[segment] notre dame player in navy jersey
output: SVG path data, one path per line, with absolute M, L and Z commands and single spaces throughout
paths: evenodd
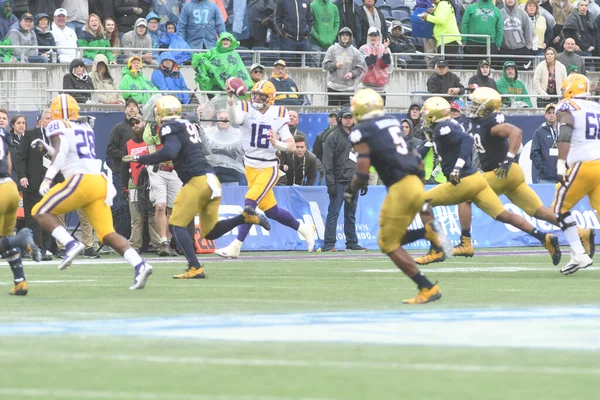
M 446 100 L 440 97 L 432 97 L 427 100 L 422 108 L 423 120 L 426 127 L 430 127 L 433 133 L 434 148 L 442 160 L 442 169 L 448 181 L 426 192 L 425 197 L 431 206 L 448 205 L 454 205 L 469 201 L 473 202 L 487 214 L 497 220 L 512 225 L 525 232 L 534 236 L 544 243 L 547 235 L 538 231 L 521 216 L 505 210 L 499 198 L 490 186 L 484 176 L 476 171 L 471 164 L 471 155 L 474 139 L 465 132 L 461 125 L 450 119 L 450 105 Z M 446 258 L 444 252 L 432 245 L 428 254 L 415 260 L 419 264 L 425 264 L 442 261 Z M 433 216 L 426 214 L 421 216 L 423 222 L 430 220 Z
M 19 203 L 19 195 L 17 187 L 15 183 L 10 176 L 12 165 L 9 149 L 9 136 L 4 130 L 0 128 L 0 253 L 1 257 L 7 260 L 13 273 L 14 279 L 14 285 L 9 294 L 23 296 L 27 294 L 28 290 L 28 286 L 24 274 L 20 248 L 27 249 L 32 252 L 32 258 L 36 261 L 40 261 L 41 257 L 41 252 L 34 243 L 32 232 L 27 228 L 21 229 L 16 236 L 12 236 L 16 222 Z
M 206 158 L 202 141 L 196 126 L 186 120 L 180 119 L 182 105 L 175 96 L 164 96 L 157 101 L 155 110 L 156 120 L 159 124 L 163 147 L 155 153 L 139 156 L 124 156 L 123 162 L 139 162 L 143 164 L 155 164 L 172 159 L 176 172 L 184 185 L 176 196 L 172 213 L 169 222 L 169 229 L 183 251 L 189 264 L 188 270 L 181 274 L 175 275 L 173 279 L 205 279 L 205 271 L 196 257 L 194 244 L 186 229 L 188 225 L 199 212 L 200 216 L 200 227 L 202 236 L 209 240 L 214 240 L 237 226 L 245 223 L 258 224 L 269 231 L 270 225 L 267 219 L 253 210 L 246 210 L 239 216 L 218 222 L 218 213 L 221 193 L 220 184 Z
M 471 131 L 479 157 L 484 176 L 490 186 L 498 196 L 505 195 L 514 204 L 531 216 L 548 222 L 556 226 L 560 225 L 556 216 L 549 207 L 544 206 L 538 195 L 526 183 L 524 174 L 519 164 L 513 162 L 522 142 L 522 131 L 518 127 L 506 122 L 503 114 L 498 112 L 501 105 L 501 96 L 492 88 L 477 88 L 472 95 L 472 107 L 470 111 L 471 125 Z M 461 243 L 453 249 L 453 254 L 457 256 L 471 256 L 475 253 L 471 243 L 470 230 L 471 213 L 470 204 L 459 206 L 459 215 L 461 223 Z M 561 257 L 561 253 L 557 237 L 552 234 L 545 235 L 537 231 L 532 234 L 541 241 L 551 256 L 555 266 L 559 264 Z M 578 228 L 579 234 L 587 253 L 591 253 L 593 248 L 594 233 L 593 229 L 584 229 Z
M 422 162 L 415 150 L 408 147 L 404 139 L 400 123 L 396 118 L 385 115 L 383 110 L 384 104 L 380 95 L 372 89 L 363 89 L 353 97 L 351 110 L 356 124 L 350 133 L 349 137 L 357 154 L 357 169 L 353 179 L 347 186 L 344 195 L 345 201 L 352 202 L 356 197 L 356 191 L 367 185 L 370 165 L 374 166 L 388 190 L 380 212 L 378 243 L 382 252 L 388 255 L 399 269 L 407 275 L 417 284 L 419 291 L 416 297 L 402 301 L 407 304 L 421 304 L 437 300 L 442 296 L 439 286 L 430 282 L 419 270 L 411 256 L 400 245 L 425 238 L 440 248 L 445 248 L 450 252 L 449 243 L 439 225 L 433 219 L 423 229 L 406 231 L 424 204 L 423 168 Z

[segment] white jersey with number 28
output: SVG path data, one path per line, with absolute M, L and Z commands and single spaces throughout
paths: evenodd
M 93 174 L 97 175 L 101 174 L 102 162 L 96 159 L 95 144 L 95 135 L 93 129 L 88 123 L 63 120 L 53 120 L 47 127 L 47 133 L 50 138 L 57 135 L 61 135 L 61 147 L 67 145 L 68 149 L 65 161 L 61 170 L 66 179 L 76 174 Z

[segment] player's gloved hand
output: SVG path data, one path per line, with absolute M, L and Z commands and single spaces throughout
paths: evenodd
M 122 196 L 125 200 L 129 201 L 130 198 L 129 191 L 127 188 L 123 188 L 121 192 Z
M 500 167 L 496 169 L 496 176 L 498 179 L 502 179 L 507 177 L 509 171 L 514 160 L 514 157 L 512 157 L 506 156 L 504 160 L 500 165 Z
M 350 181 L 346 186 L 344 190 L 343 198 L 347 203 L 352 204 L 355 202 L 356 194 L 356 190 L 352 187 L 352 183 Z
M 363 196 L 367 194 L 368 192 L 368 186 L 363 186 L 365 187 L 360 188 L 359 194 L 361 195 L 359 196 Z
M 41 139 L 36 139 L 31 142 L 31 148 L 35 149 L 44 154 L 48 152 L 48 145 Z
M 336 190 L 336 184 L 332 184 L 327 186 L 327 191 L 328 195 L 333 196 L 335 196 L 337 191 Z
M 139 155 L 127 155 L 122 158 L 122 162 L 139 162 Z
M 44 196 L 45 195 L 50 191 L 51 183 L 52 185 L 52 180 L 48 178 L 44 178 L 40 186 L 39 191 L 40 195 Z
M 461 168 L 457 167 L 455 167 L 451 173 L 450 172 L 449 179 L 450 183 L 455 186 L 459 184 L 460 182 L 460 180 Z

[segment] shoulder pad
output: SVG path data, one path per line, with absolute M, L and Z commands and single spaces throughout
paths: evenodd
M 581 108 L 574 101 L 570 100 L 564 100 L 558 104 L 555 110 L 555 113 L 558 114 L 562 112 L 567 112 L 580 110 Z
M 51 136 L 56 135 L 62 133 L 63 130 L 71 128 L 71 127 L 70 123 L 64 120 L 53 120 L 48 124 L 47 128 L 48 136 Z
M 506 119 L 504 114 L 502 113 L 494 113 L 493 121 L 497 124 L 502 124 L 506 122 Z

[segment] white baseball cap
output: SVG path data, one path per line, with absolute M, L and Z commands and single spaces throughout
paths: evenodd
M 65 15 L 63 16 L 68 16 L 67 10 L 63 8 L 59 8 L 55 10 L 54 15 L 54 16 Z

